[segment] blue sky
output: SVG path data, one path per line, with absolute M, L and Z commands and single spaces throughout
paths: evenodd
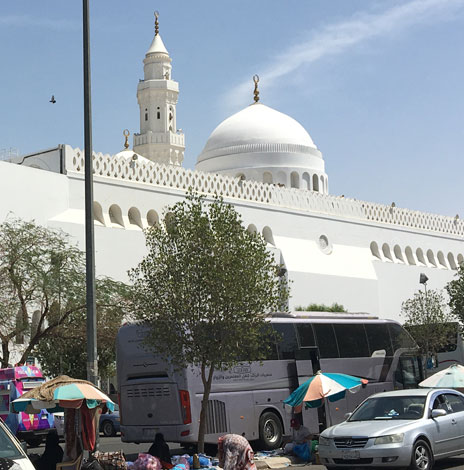
M 136 86 L 143 73 L 142 61 L 153 37 L 153 9 L 160 12 L 160 33 L 173 61 L 173 78 L 181 84 L 176 124 L 185 131 L 187 148 L 184 166 L 192 168 L 210 133 L 222 120 L 252 102 L 252 74 L 260 74 L 261 101 L 295 118 L 306 128 L 325 158 L 330 193 L 425 211 L 464 217 L 464 157 L 462 147 L 464 116 L 464 0 L 304 0 L 204 1 L 91 0 L 93 146 L 96 151 L 115 154 L 123 145 L 122 129 L 138 132 L 139 124 Z M 22 154 L 64 143 L 83 148 L 81 0 L 3 0 L 0 5 L 1 77 L 0 148 L 15 147 Z M 58 99 L 55 105 L 48 103 L 52 93 Z

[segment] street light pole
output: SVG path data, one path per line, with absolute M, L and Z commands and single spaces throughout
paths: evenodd
M 90 53 L 89 0 L 83 0 L 83 63 L 84 75 L 83 79 L 84 85 L 84 138 L 85 142 L 84 146 L 85 158 L 85 218 L 86 262 L 86 295 L 87 317 L 87 379 L 98 386 L 97 340 L 96 329 L 95 275 L 95 258 L 93 208 L 93 174 L 92 141 L 91 98 Z

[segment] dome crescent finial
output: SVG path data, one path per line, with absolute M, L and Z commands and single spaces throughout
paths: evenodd
M 129 130 L 127 129 L 126 128 L 123 132 L 123 134 L 125 138 L 124 148 L 127 149 L 129 148 L 129 145 L 128 138 L 130 134 Z
M 157 11 L 154 12 L 155 20 L 155 36 L 159 34 L 159 22 L 158 20 L 159 16 L 159 12 Z
M 254 94 L 254 99 L 255 103 L 258 103 L 259 101 L 259 91 L 258 89 L 259 77 L 256 73 L 253 77 L 254 85 L 255 83 Z

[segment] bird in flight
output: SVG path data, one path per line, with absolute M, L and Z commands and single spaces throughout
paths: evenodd
M 54 95 L 52 95 L 50 100 L 50 104 L 51 103 L 55 104 L 56 102 Z

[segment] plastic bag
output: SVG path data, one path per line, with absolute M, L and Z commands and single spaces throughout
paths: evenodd
M 163 470 L 159 459 L 149 454 L 139 453 L 137 460 L 133 464 L 131 468 L 134 470 Z
M 309 444 L 305 442 L 306 443 L 300 444 L 295 444 L 293 448 L 293 452 L 297 457 L 306 462 L 310 461 L 311 459 L 311 454 Z

